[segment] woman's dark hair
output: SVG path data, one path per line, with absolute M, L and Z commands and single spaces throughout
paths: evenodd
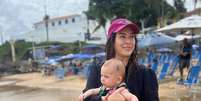
M 127 76 L 128 75 L 137 69 L 139 66 L 136 65 L 138 65 L 137 62 L 137 39 L 135 36 L 135 46 L 134 50 L 129 58 L 127 66 L 126 67 L 128 72 Z M 115 53 L 116 54 L 114 46 L 115 42 L 116 33 L 112 33 L 112 36 L 107 40 L 106 47 L 106 60 L 108 60 L 115 57 Z

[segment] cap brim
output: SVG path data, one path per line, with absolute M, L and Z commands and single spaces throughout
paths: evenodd
M 121 31 L 125 28 L 128 27 L 132 29 L 134 33 L 134 34 L 138 34 L 139 33 L 139 29 L 137 25 L 133 24 L 126 24 L 128 25 L 124 25 L 115 30 L 114 32 L 116 32 L 116 33 Z

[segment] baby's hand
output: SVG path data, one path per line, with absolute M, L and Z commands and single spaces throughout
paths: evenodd
M 80 94 L 79 97 L 79 101 L 84 101 L 84 94 Z

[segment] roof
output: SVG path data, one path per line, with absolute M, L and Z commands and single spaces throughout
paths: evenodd
M 197 9 L 191 11 L 184 14 L 184 16 L 188 17 L 189 16 L 198 14 L 199 16 L 201 13 L 201 8 L 197 8 Z
M 78 14 L 75 14 L 71 15 L 63 16 L 51 18 L 47 21 L 53 22 L 51 21 L 56 21 L 66 19 L 72 18 L 77 16 L 81 16 Z M 33 24 L 36 25 L 44 23 L 44 21 L 40 21 L 35 23 Z

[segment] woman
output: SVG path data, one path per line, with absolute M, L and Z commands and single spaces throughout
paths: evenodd
M 138 65 L 137 62 L 137 40 L 136 35 L 139 31 L 139 29 L 137 25 L 126 19 L 117 19 L 113 21 L 112 22 L 110 28 L 109 26 L 108 35 L 108 39 L 106 45 L 106 60 L 113 58 L 119 59 L 119 60 L 123 61 L 123 62 L 126 67 L 125 82 L 130 92 L 138 97 L 139 101 L 159 101 L 158 94 L 158 86 L 157 79 L 155 74 L 151 69 L 147 69 L 143 66 Z M 84 90 L 84 92 L 89 89 L 94 88 L 101 86 L 100 77 L 100 66 L 95 66 L 95 67 L 91 69 L 87 83 L 86 87 Z M 126 88 L 122 88 L 113 93 L 108 97 L 107 96 L 108 101 L 118 101 L 116 100 L 123 101 L 119 99 L 125 99 L 121 95 L 122 91 Z M 96 96 L 91 96 L 86 99 L 86 101 L 101 101 L 106 99 L 104 97 Z

